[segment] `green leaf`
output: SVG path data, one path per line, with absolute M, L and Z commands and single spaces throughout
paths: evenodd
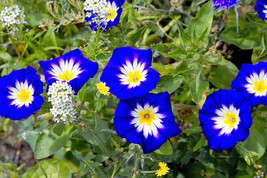
M 25 173 L 24 173 L 22 177 L 25 178 L 33 177 L 44 178 L 48 178 L 46 177 L 53 178 L 62 178 L 71 177 L 72 174 L 78 172 L 78 168 L 71 163 L 67 161 L 63 160 L 51 159 L 47 160 L 44 160 L 35 165 L 34 167 L 30 169 Z
M 75 157 L 86 165 L 88 166 L 86 167 L 88 167 L 91 174 L 91 175 L 95 175 L 96 174 L 95 169 L 97 167 L 102 166 L 102 164 L 98 162 L 90 162 L 90 164 L 87 160 L 93 159 L 95 156 L 96 155 L 90 155 L 85 157 L 73 151 L 72 152 L 72 153 Z
M 47 127 L 48 123 L 47 119 L 46 121 L 45 119 L 41 124 L 40 126 L 33 130 L 29 130 L 25 131 L 26 142 L 29 143 L 30 146 L 33 151 L 35 150 L 35 148 L 36 142 L 39 136 L 43 130 Z
M 157 153 L 163 155 L 172 155 L 173 153 L 173 151 L 170 141 L 167 140 L 159 149 L 155 151 Z
M 175 76 L 169 75 L 165 75 L 163 76 L 162 76 L 157 84 L 157 86 L 154 90 L 154 92 L 158 93 L 167 91 L 170 95 L 172 93 L 180 87 L 183 81 L 183 78 L 179 76 L 173 77 Z
M 262 38 L 261 47 L 261 52 L 259 56 L 259 57 L 263 57 L 263 56 L 267 55 L 267 30 L 264 34 L 263 32 Z
M 134 33 L 128 37 L 126 39 L 132 42 L 132 44 L 135 44 L 142 36 L 147 28 L 148 27 L 144 26 L 138 30 Z
M 198 149 L 206 145 L 207 145 L 207 141 L 206 140 L 202 135 L 200 139 L 194 147 L 193 150 L 193 152 L 197 151 Z
M 234 80 L 237 75 L 238 71 L 238 68 L 232 63 L 226 60 L 220 55 L 217 57 L 216 57 L 219 61 L 217 62 L 222 64 L 220 65 L 213 65 L 210 70 L 208 80 L 215 86 L 222 89 L 230 89 L 231 84 L 232 80 Z
M 60 123 L 56 123 L 53 129 L 53 132 L 57 134 L 59 136 L 63 133 L 65 125 L 66 124 Z
M 109 153 L 110 147 L 110 142 L 111 136 L 110 131 L 106 122 L 101 119 L 96 117 L 95 120 L 95 126 L 94 130 L 89 129 L 83 130 L 81 129 L 83 128 L 78 127 L 78 129 L 82 137 L 89 143 L 98 147 L 100 149 L 96 149 L 101 153 Z
M 196 74 L 195 78 L 191 78 L 189 82 L 189 85 L 192 97 L 194 101 L 198 106 L 200 109 L 204 103 L 206 99 L 206 91 L 208 90 L 209 86 L 209 82 L 203 79 L 203 72 L 202 74 L 203 69 L 202 67 L 198 67 L 201 69 Z
M 198 13 L 197 14 L 191 21 L 189 25 L 188 32 L 192 38 L 193 37 L 195 36 L 197 41 L 204 41 L 205 45 L 205 47 L 208 43 L 209 42 L 208 37 L 209 34 L 212 26 L 213 20 L 213 16 L 214 12 L 213 5 L 212 1 L 209 1 L 209 2 L 202 6 Z
M 240 26 L 239 31 L 239 33 L 237 33 L 236 28 L 236 26 L 230 26 L 228 27 L 220 34 L 219 39 L 230 44 L 233 44 L 244 50 L 251 49 L 255 47 L 260 45 L 261 41 L 262 33 L 262 29 L 252 24 L 248 23 L 248 24 L 244 26 Z
M 191 39 L 189 35 L 188 35 L 180 24 L 181 23 L 177 23 L 179 34 L 179 36 L 183 42 L 189 41 Z
M 42 159 L 47 157 L 51 155 L 57 151 L 66 144 L 70 137 L 72 136 L 74 128 L 76 128 L 73 126 L 65 127 L 65 129 L 61 135 L 60 136 L 54 132 L 54 128 L 59 126 L 56 124 L 51 126 L 46 130 L 43 131 L 45 132 L 41 134 L 38 138 L 36 142 L 35 151 L 35 158 L 38 159 Z
M 248 164 L 254 163 L 257 160 L 261 158 L 264 154 L 267 147 L 267 139 L 266 141 L 267 135 L 267 121 L 266 117 L 264 117 L 265 110 L 261 113 L 258 109 L 253 114 L 253 123 L 249 131 L 250 133 L 249 137 L 248 138 L 245 142 L 241 143 L 240 143 L 236 146 L 237 150 L 244 158 Z M 262 114 L 263 116 L 259 116 Z

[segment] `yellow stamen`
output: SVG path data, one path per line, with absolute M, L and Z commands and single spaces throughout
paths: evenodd
M 234 126 L 237 122 L 237 117 L 235 113 L 226 113 L 226 120 L 224 120 L 224 123 L 230 126 L 229 127 L 229 128 L 233 128 Z
M 63 81 L 69 81 L 73 79 L 74 75 L 74 73 L 71 73 L 67 70 L 65 70 L 61 75 L 60 73 L 58 77 Z
M 151 125 L 153 121 L 154 120 L 156 119 L 154 114 L 149 110 L 147 110 L 139 112 L 139 114 L 140 118 L 141 118 L 139 122 L 142 124 L 146 124 L 147 126 L 151 126 Z
M 262 79 L 260 82 L 256 81 L 255 80 L 253 89 L 255 92 L 264 93 L 266 91 L 267 87 L 266 83 L 265 85 L 265 80 Z
M 133 72 L 129 72 L 128 75 L 128 80 L 126 81 L 136 84 L 142 79 L 142 75 L 141 75 L 139 70 L 135 70 L 133 74 Z
M 108 20 L 111 20 L 115 18 L 116 16 L 116 10 L 108 9 L 108 12 L 109 16 L 107 16 Z
M 21 89 L 20 91 L 21 92 L 17 94 L 17 96 L 20 101 L 21 102 L 25 102 L 30 100 L 31 91 L 25 89 Z

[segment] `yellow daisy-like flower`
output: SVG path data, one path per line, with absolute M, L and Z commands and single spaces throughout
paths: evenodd
M 258 164 L 254 164 L 254 166 L 256 169 L 260 169 L 262 166 Z
M 107 95 L 111 94 L 110 93 L 109 91 L 110 89 L 108 86 L 107 87 L 105 82 L 100 82 L 96 84 L 98 90 L 100 94 Z
M 169 172 L 169 168 L 168 168 L 166 163 L 162 162 L 158 162 L 160 163 L 158 164 L 160 168 L 160 169 L 157 170 L 156 175 L 158 176 L 162 176 L 168 173 Z

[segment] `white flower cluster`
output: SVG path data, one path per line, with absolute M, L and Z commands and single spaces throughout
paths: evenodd
M 0 13 L 0 23 L 2 24 L 2 28 L 7 27 L 5 26 L 9 27 L 13 25 L 18 25 L 22 23 L 26 23 L 25 19 L 24 21 L 25 16 L 23 12 L 19 9 L 18 5 L 16 5 L 9 7 L 5 7 Z M 15 31 L 19 30 L 15 27 L 11 30 Z
M 73 102 L 74 92 L 71 87 L 70 85 L 69 85 L 65 82 L 61 81 L 57 81 L 50 86 L 47 95 L 48 93 L 48 101 L 51 102 L 52 106 L 51 110 L 50 108 L 51 115 L 52 113 L 54 117 L 54 121 L 58 123 L 61 122 L 62 122 L 67 125 L 68 125 L 74 121 L 76 117 L 75 116 L 77 113 L 77 111 L 75 110 Z
M 86 17 L 90 18 L 91 17 L 93 18 L 91 19 L 90 19 L 90 23 L 97 23 L 95 24 L 100 25 L 102 23 L 104 25 L 106 25 L 108 21 L 108 14 L 109 16 L 108 9 L 109 3 L 105 0 L 86 0 L 84 3 L 84 9 L 86 12 Z

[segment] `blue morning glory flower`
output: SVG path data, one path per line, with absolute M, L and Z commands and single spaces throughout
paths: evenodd
M 236 90 L 237 91 L 251 102 L 253 106 L 258 104 L 262 104 L 267 105 L 267 63 L 265 62 L 259 62 L 259 63 L 255 65 L 247 64 L 243 64 L 235 80 L 234 79 L 231 85 L 232 89 Z
M 86 21 L 90 24 L 91 28 L 91 29 L 96 31 L 100 24 L 101 30 L 107 30 L 111 27 L 117 25 L 119 22 L 122 11 L 122 5 L 124 4 L 125 0 L 86 0 L 84 3 L 84 8 L 86 16 Z
M 43 103 L 43 98 L 39 95 L 43 93 L 43 84 L 40 79 L 40 76 L 36 74 L 36 70 L 31 67 L 14 71 L 7 75 L 3 76 L 0 80 L 0 99 L 1 97 L 0 105 L 0 114 L 2 117 L 9 118 L 13 120 L 19 120 L 23 118 L 26 118 L 38 111 L 41 107 Z
M 251 103 L 244 98 L 239 92 L 231 90 L 220 90 L 211 94 L 206 100 L 202 108 L 199 112 L 199 118 L 203 132 L 208 142 L 210 149 L 220 150 L 224 150 L 229 149 L 237 144 L 238 141 L 244 141 L 248 137 L 249 133 L 249 129 L 252 123 L 251 112 Z
M 110 92 L 114 95 L 121 99 L 129 99 L 135 97 L 139 97 L 143 96 L 156 87 L 156 83 L 158 82 L 160 74 L 154 69 L 150 68 L 152 61 L 152 53 L 151 49 L 145 50 L 128 47 L 124 47 L 120 48 L 116 48 L 114 51 L 112 56 L 107 65 L 104 69 L 102 75 L 100 79 L 103 83 L 104 81 L 109 88 L 110 86 Z
M 64 81 L 68 83 L 72 88 L 75 92 L 76 95 L 78 92 L 87 81 L 95 75 L 98 69 L 98 64 L 95 62 L 91 61 L 83 56 L 81 51 L 78 49 L 76 49 L 74 50 L 54 59 L 47 61 L 40 61 L 39 63 L 43 70 L 47 84 L 47 92 L 50 85 L 57 81 Z
M 169 138 L 173 137 L 180 133 L 181 130 L 175 122 L 175 119 L 172 112 L 169 94 L 166 92 L 158 94 L 153 94 L 149 93 L 142 97 L 134 98 L 126 100 L 121 100 L 118 105 L 115 114 L 114 121 L 115 129 L 119 136 L 124 137 L 129 142 L 139 144 L 143 149 L 143 153 L 149 153 L 154 151 L 160 148 L 163 143 Z
M 264 20 L 267 20 L 267 0 L 258 0 L 255 7 L 253 8 L 258 12 L 259 18 L 260 18 Z
M 227 10 L 234 5 L 237 5 L 238 3 L 238 1 L 236 0 L 212 0 L 214 4 L 213 7 L 216 8 L 226 8 Z

